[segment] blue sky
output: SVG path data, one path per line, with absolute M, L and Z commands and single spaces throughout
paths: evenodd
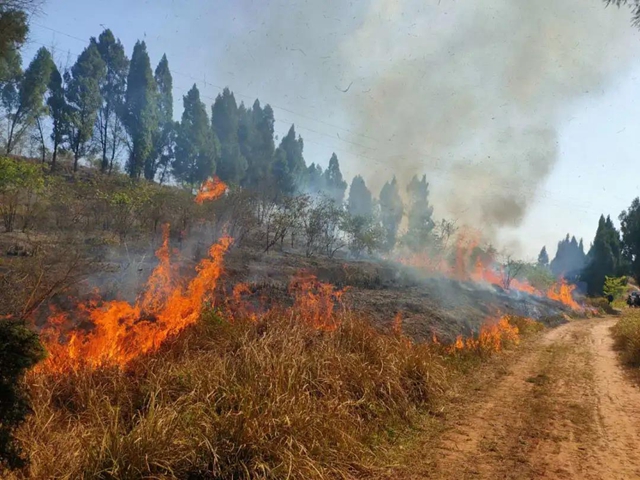
M 277 134 L 282 135 L 293 121 L 305 141 L 306 161 L 326 165 L 333 150 L 340 156 L 347 177 L 360 172 L 368 160 L 375 156 L 378 139 L 361 134 L 351 115 L 337 99 L 345 97 L 337 88 L 345 89 L 351 81 L 349 77 L 338 77 L 320 86 L 317 71 L 339 46 L 340 38 L 362 24 L 366 8 L 351 3 L 347 13 L 341 12 L 327 25 L 336 25 L 322 38 L 300 39 L 299 44 L 291 41 L 290 24 L 314 21 L 313 14 L 328 16 L 325 10 L 302 13 L 277 0 L 259 1 L 152 0 L 146 1 L 48 0 L 42 13 L 33 19 L 30 40 L 23 55 L 27 60 L 39 46 L 53 47 L 58 64 L 72 64 L 90 36 L 97 36 L 106 25 L 122 40 L 129 55 L 136 40 L 145 39 L 154 65 L 166 52 L 174 76 L 176 115 L 181 113 L 181 96 L 196 82 L 205 102 L 210 104 L 223 86 L 230 86 L 238 100 L 251 104 L 256 97 L 275 106 Z M 640 121 L 640 56 L 633 53 L 602 88 L 572 102 L 557 126 L 558 138 L 558 159 L 538 187 L 535 199 L 519 227 L 501 229 L 499 239 L 504 246 L 514 248 L 528 258 L 535 257 L 543 244 L 554 254 L 556 242 L 568 233 L 584 238 L 587 247 L 591 241 L 601 212 L 616 217 L 640 192 Z M 603 8 L 602 18 L 615 14 L 620 29 L 629 29 L 620 47 L 640 53 L 640 35 L 632 29 L 627 18 Z M 263 40 L 278 45 L 276 53 L 258 48 Z M 258 38 L 257 44 L 250 43 L 252 32 L 270 37 Z M 438 174 L 425 168 L 424 173 L 436 183 Z M 433 9 L 445 9 L 447 2 L 433 2 Z M 380 62 L 384 62 L 387 52 L 377 52 Z M 314 58 L 315 48 L 327 50 Z M 339 71 L 335 65 L 327 64 L 327 70 Z M 236 52 L 236 61 L 230 61 L 230 52 Z M 280 44 L 272 38 L 279 35 L 284 39 Z M 265 31 L 265 22 L 275 26 Z M 387 164 L 384 169 L 393 170 L 393 164 Z M 393 6 L 393 0 L 388 0 L 385 7 Z M 444 28 L 441 22 L 432 29 Z M 352 90 L 359 88 L 357 78 Z

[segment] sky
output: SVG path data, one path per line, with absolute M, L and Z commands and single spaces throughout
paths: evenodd
M 629 12 L 605 7 L 600 0 L 579 0 L 590 5 L 588 13 L 570 10 L 577 0 L 568 1 L 566 11 L 533 10 L 516 0 L 478 0 L 474 9 L 452 0 L 362 0 L 344 1 L 225 0 L 48 0 L 39 14 L 32 19 L 30 39 L 22 54 L 27 61 L 40 46 L 51 47 L 60 66 L 70 66 L 89 40 L 108 26 L 131 53 L 136 39 L 145 39 L 154 66 L 166 52 L 174 78 L 175 113 L 180 116 L 182 95 L 196 82 L 205 103 L 211 104 L 223 87 L 229 86 L 239 100 L 251 105 L 256 97 L 275 108 L 277 135 L 283 136 L 293 122 L 304 139 L 306 161 L 326 166 L 333 151 L 337 153 L 347 179 L 362 173 L 377 194 L 384 181 L 396 173 L 401 181 L 415 174 L 426 174 L 432 186 L 436 215 L 477 223 L 496 244 L 532 260 L 544 244 L 553 256 L 558 241 L 568 233 L 584 240 L 589 247 L 601 213 L 615 218 L 640 194 L 638 167 L 640 128 L 640 32 L 631 27 Z M 504 146 L 494 133 L 515 129 Z M 545 157 L 538 161 L 519 157 L 519 144 L 524 152 Z M 505 219 L 499 207 L 516 202 Z M 457 96 L 455 101 L 440 101 L 444 95 Z M 537 143 L 546 145 L 542 154 L 534 149 Z M 494 199 L 479 209 L 474 208 L 488 198 Z M 591 79 L 582 78 L 592 71 L 599 73 Z M 516 85 L 524 91 L 505 92 Z M 490 119 L 477 116 L 490 111 Z M 497 128 L 486 127 L 491 118 Z

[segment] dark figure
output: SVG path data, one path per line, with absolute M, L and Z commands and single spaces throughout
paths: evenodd
M 611 304 L 614 300 L 614 299 L 613 295 L 609 294 L 606 298 L 607 298 L 608 302 Z

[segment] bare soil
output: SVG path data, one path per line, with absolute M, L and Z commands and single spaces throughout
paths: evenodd
M 539 339 L 526 347 L 511 360 L 503 360 L 509 364 L 502 373 L 480 385 L 469 386 L 455 406 L 446 415 L 444 431 L 437 435 L 425 435 L 423 440 L 409 443 L 406 452 L 383 477 L 413 479 L 599 479 L 603 480 L 640 478 L 640 389 L 619 364 L 609 329 L 617 321 L 612 316 L 602 319 L 575 321 L 547 332 Z

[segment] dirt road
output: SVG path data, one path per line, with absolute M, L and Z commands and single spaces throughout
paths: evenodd
M 460 411 L 449 415 L 448 426 L 437 445 L 424 445 L 417 465 L 405 465 L 393 474 L 412 479 L 563 479 L 640 479 L 640 391 L 619 365 L 611 344 L 610 327 L 616 322 L 614 318 L 574 322 L 550 331 L 523 353 L 500 379 L 460 407 Z

